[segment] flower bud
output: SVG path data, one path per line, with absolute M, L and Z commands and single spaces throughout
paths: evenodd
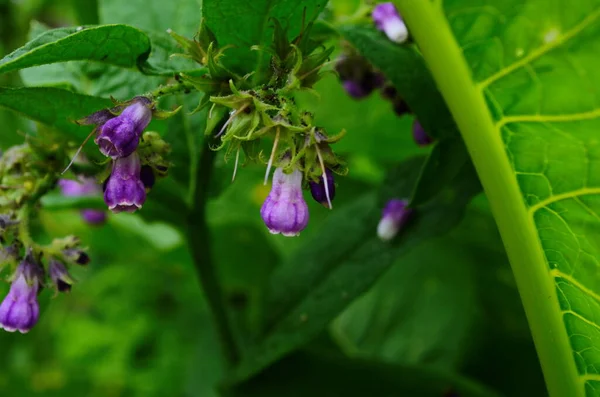
M 84 251 L 80 249 L 74 248 L 70 248 L 62 251 L 63 254 L 66 260 L 70 261 L 79 265 L 86 265 L 90 262 L 90 258 L 88 254 Z
M 50 278 L 55 287 L 57 291 L 62 292 L 67 292 L 71 290 L 71 287 L 74 281 L 68 272 L 64 264 L 52 258 L 49 262 L 49 272 Z
M 66 179 L 61 179 L 57 182 L 63 195 L 68 197 L 89 196 L 101 195 L 102 189 L 101 185 L 96 182 L 95 178 L 81 176 L 78 181 Z M 85 209 L 81 211 L 81 216 L 86 223 L 93 225 L 103 224 L 106 219 L 106 213 L 101 210 Z
M 146 198 L 145 186 L 140 178 L 141 167 L 139 155 L 135 152 L 127 157 L 114 159 L 112 172 L 105 186 L 104 197 L 105 202 L 110 210 L 115 213 L 122 212 L 134 212 L 141 208 Z
M 406 41 L 408 37 L 408 31 L 406 26 L 393 3 L 389 2 L 377 4 L 373 10 L 372 17 L 378 29 L 384 32 L 391 41 L 398 43 L 402 43 Z
M 332 172 L 329 168 L 325 168 L 325 178 L 322 176 L 320 177 L 318 182 L 310 181 L 309 184 L 312 196 L 316 202 L 317 202 L 328 208 L 331 208 L 331 203 L 335 196 L 335 189 L 334 176 Z
M 271 233 L 276 234 L 280 233 L 286 236 L 297 236 L 307 226 L 309 218 L 308 207 L 303 197 L 302 190 L 302 173 L 296 169 L 290 174 L 285 174 L 282 168 L 277 168 L 274 173 L 273 178 L 272 189 L 262 206 L 261 211 L 261 216 L 267 227 Z
M 412 129 L 413 131 L 413 137 L 416 143 L 420 146 L 426 146 L 432 143 L 434 141 L 433 140 L 427 133 L 423 128 L 419 121 L 415 119 L 413 123 Z
M 123 111 L 119 116 L 108 120 L 100 128 L 95 141 L 103 155 L 115 159 L 121 157 L 126 157 L 133 153 L 137 148 L 141 134 L 151 121 L 152 116 L 152 112 L 149 106 L 151 102 L 146 98 L 140 97 L 127 107 Z
M 406 207 L 408 203 L 406 200 L 395 199 L 391 199 L 386 204 L 382 212 L 382 217 L 377 228 L 377 234 L 380 239 L 384 241 L 388 241 L 392 240 L 407 221 L 411 215 L 413 211 L 412 209 Z
M 28 253 L 24 260 L 20 263 L 13 277 L 13 280 L 8 294 L 0 305 L 0 327 L 9 332 L 13 332 L 17 330 L 22 333 L 27 333 L 37 322 L 39 318 L 39 305 L 37 300 L 37 296 L 42 276 L 42 272 L 39 266 L 33 259 L 31 253 Z

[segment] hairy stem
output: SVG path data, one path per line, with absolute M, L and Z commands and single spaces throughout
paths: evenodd
M 188 244 L 191 251 L 197 273 L 208 303 L 218 334 L 223 352 L 228 364 L 233 367 L 239 360 L 239 353 L 238 348 L 227 312 L 222 289 L 216 271 L 212 257 L 209 231 L 206 221 L 206 210 L 207 194 L 213 169 L 215 153 L 209 147 L 208 142 L 204 142 L 196 175 L 196 185 L 191 208 L 188 218 Z
M 195 90 L 195 87 L 191 84 L 187 82 L 183 81 L 176 82 L 177 83 L 159 87 L 148 94 L 154 98 L 158 98 L 164 96 L 177 94 L 182 93 L 187 93 Z

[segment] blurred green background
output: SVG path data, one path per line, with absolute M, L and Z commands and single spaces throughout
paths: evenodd
M 89 246 L 92 263 L 85 269 L 73 269 L 78 282 L 69 295 L 41 294 L 42 313 L 40 323 L 27 335 L 0 333 L 0 396 L 136 396 L 203 397 L 216 396 L 216 386 L 223 373 L 218 343 L 183 235 L 165 223 L 149 222 L 137 214 L 110 215 L 106 225 L 92 228 L 83 223 L 76 211 L 43 211 L 38 223 L 39 239 L 75 233 Z M 472 203 L 462 224 L 450 234 L 423 244 L 397 262 L 367 294 L 353 302 L 306 351 L 315 356 L 327 352 L 378 362 L 433 368 L 478 382 L 509 396 L 545 396 L 542 377 L 511 272 L 484 196 Z M 311 221 L 305 232 L 295 240 L 269 234 L 259 217 L 259 208 L 268 191 L 262 184 L 263 166 L 249 166 L 240 170 L 235 184 L 229 184 L 232 167 L 218 153 L 216 176 L 225 189 L 210 200 L 208 212 L 216 265 L 236 324 L 242 329 L 255 327 L 259 317 L 261 294 L 271 271 L 314 235 L 330 212 L 311 201 Z M 409 116 L 397 117 L 377 92 L 361 102 L 350 99 L 344 92 L 333 73 L 316 85 L 320 98 L 300 96 L 299 101 L 316 113 L 317 123 L 333 133 L 346 128 L 347 136 L 335 147 L 350 163 L 350 175 L 337 179 L 338 191 L 333 210 L 342 208 L 362 193 L 379 187 L 388 168 L 408 156 L 428 153 L 413 142 L 410 130 L 412 120 Z M 127 1 L 140 9 L 126 20 L 111 20 L 111 7 L 119 7 L 119 1 L 89 1 L 67 0 L 0 0 L 0 58 L 27 41 L 30 28 L 38 21 L 51 27 L 83 24 L 121 22 L 144 28 L 165 28 L 181 22 L 180 16 L 166 16 L 140 0 Z M 268 370 L 257 382 L 276 382 L 268 373 L 282 367 L 278 381 L 295 390 L 295 383 L 335 381 L 335 368 L 329 364 L 318 374 L 311 373 L 311 361 L 292 357 Z M 1 148 L 22 142 L 24 134 L 34 132 L 38 126 L 0 108 Z M 45 73 L 27 71 L 0 76 L 0 86 L 17 86 Z M 101 87 L 96 94 L 122 96 L 143 92 L 148 88 L 137 86 L 132 85 Z M 328 12 L 350 15 L 357 8 L 358 1 L 335 0 Z M 8 289 L 8 283 L 0 284 L 2 296 Z M 271 395 L 284 395 L 274 390 Z

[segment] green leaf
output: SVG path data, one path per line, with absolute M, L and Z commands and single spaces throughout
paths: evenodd
M 376 228 L 384 202 L 393 197 L 406 197 L 410 195 L 423 159 L 417 158 L 406 162 L 391 174 L 379 200 L 373 194 L 367 194 L 345 208 L 336 210 L 323 225 L 319 234 L 310 240 L 289 260 L 276 270 L 272 278 L 266 309 L 269 314 L 265 326 L 265 331 L 257 344 L 246 351 L 241 364 L 235 374 L 235 380 L 246 379 L 280 357 L 309 341 L 315 336 L 356 297 L 365 292 L 392 263 L 398 257 L 405 254 L 417 244 L 446 232 L 456 225 L 461 218 L 465 205 L 479 189 L 478 185 L 473 186 L 469 178 L 457 178 L 454 189 L 447 189 L 429 204 L 419 207 L 412 221 L 392 244 L 382 242 L 376 235 Z M 467 174 L 473 172 L 469 166 L 462 171 Z
M 284 28 L 288 29 L 288 38 L 293 38 L 301 32 L 304 12 L 306 16 L 305 25 L 317 17 L 326 4 L 327 0 L 306 0 L 302 1 L 290 0 L 256 0 L 252 1 L 240 0 L 223 1 L 219 0 L 204 0 L 202 12 L 208 26 L 214 33 L 221 48 L 228 45 L 235 46 L 225 52 L 224 62 L 231 68 L 244 73 L 249 73 L 261 68 L 256 66 L 258 61 L 263 59 L 257 52 L 250 49 L 254 45 L 268 46 L 272 42 L 273 24 L 269 19 L 274 18 L 278 20 Z
M 77 125 L 74 121 L 84 117 L 100 109 L 110 107 L 113 103 L 107 99 L 73 93 L 67 90 L 56 88 L 33 88 L 28 87 L 11 89 L 11 88 L 0 88 L 0 106 L 14 111 L 26 117 L 69 134 L 76 141 L 81 142 L 90 133 L 90 128 Z
M 123 67 L 132 67 L 148 57 L 150 50 L 150 42 L 147 36 L 138 29 L 124 25 L 107 25 L 91 27 L 74 27 L 54 29 L 42 34 L 22 47 L 0 60 L 0 73 L 5 73 L 11 71 L 39 65 L 78 60 L 92 60 Z
M 486 192 L 508 253 L 551 396 L 600 396 L 600 236 L 597 232 L 600 222 L 600 180 L 596 176 L 600 155 L 597 137 L 600 121 L 596 87 L 600 79 L 597 50 L 600 43 L 600 4 L 596 1 L 555 2 L 551 4 L 542 0 L 499 2 L 487 0 L 476 3 L 452 0 L 443 2 L 396 0 L 398 5 L 461 131 Z
M 300 352 L 284 359 L 254 379 L 238 387 L 227 396 L 242 397 L 303 397 L 307 396 L 322 397 L 342 396 L 347 397 L 402 397 L 406 396 L 435 397 L 458 395 L 462 397 L 498 397 L 497 393 L 463 378 L 425 368 L 394 365 L 359 359 L 350 359 L 329 355 Z

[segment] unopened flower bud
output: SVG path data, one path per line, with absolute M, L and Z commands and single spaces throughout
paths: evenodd
M 127 157 L 114 159 L 112 172 L 105 186 L 104 198 L 105 202 L 110 210 L 116 213 L 121 212 L 134 212 L 141 208 L 146 198 L 145 186 L 140 178 L 141 167 L 139 155 L 135 152 Z
M 404 200 L 396 199 L 390 199 L 383 209 L 382 216 L 377 228 L 377 234 L 380 239 L 384 241 L 388 241 L 392 240 L 407 221 L 412 213 L 412 209 L 407 208 L 408 201 Z
M 62 292 L 67 292 L 71 290 L 71 287 L 74 281 L 68 272 L 64 264 L 52 258 L 49 262 L 49 272 L 50 278 L 55 287 L 57 291 Z
M 402 43 L 406 41 L 408 37 L 408 30 L 406 26 L 393 3 L 389 2 L 377 4 L 373 10 L 372 17 L 378 29 L 384 32 L 391 41 L 398 43 Z
M 40 281 L 43 275 L 40 266 L 35 262 L 31 253 L 28 253 L 24 260 L 20 263 L 13 277 L 13 280 L 8 294 L 0 305 L 0 328 L 10 332 L 18 331 L 22 333 L 27 333 L 37 322 L 39 318 L 39 305 L 37 300 L 37 296 L 40 285 Z
M 132 104 L 125 108 L 121 114 L 117 117 L 110 119 L 100 127 L 99 132 L 95 140 L 102 154 L 108 157 L 115 159 L 121 157 L 127 157 L 137 149 L 141 135 L 150 122 L 152 117 L 152 112 L 150 108 L 150 102 L 147 98 L 139 97 Z
M 286 236 L 296 236 L 307 226 L 309 219 L 308 207 L 303 197 L 302 190 L 302 173 L 296 169 L 290 174 L 285 174 L 282 168 L 277 168 L 274 173 L 272 187 L 271 191 L 262 206 L 261 211 L 261 216 L 267 227 L 271 233 L 276 234 L 280 233 Z
M 434 141 L 433 140 L 427 133 L 423 128 L 419 121 L 415 119 L 413 123 L 412 129 L 413 133 L 413 137 L 416 143 L 420 146 L 426 146 L 432 143 Z
M 320 177 L 318 182 L 310 181 L 309 184 L 312 196 L 315 201 L 331 209 L 331 203 L 335 196 L 335 184 L 333 172 L 329 168 L 325 168 L 325 178 L 322 176 Z
M 80 265 L 86 265 L 90 262 L 90 258 L 88 254 L 83 250 L 74 248 L 63 250 L 63 254 L 66 259 L 71 262 Z

